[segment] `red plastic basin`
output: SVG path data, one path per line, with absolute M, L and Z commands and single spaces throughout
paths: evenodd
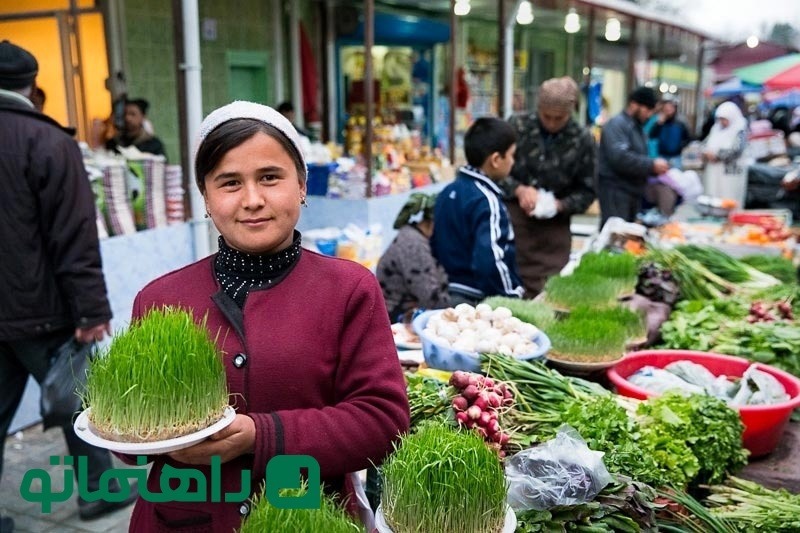
M 645 350 L 629 353 L 619 362 L 607 371 L 608 377 L 621 395 L 641 399 L 645 399 L 659 395 L 632 384 L 626 379 L 644 366 L 662 368 L 675 361 L 686 360 L 701 364 L 716 376 L 723 374 L 730 377 L 741 377 L 752 362 L 742 358 L 713 353 L 684 350 Z M 744 425 L 743 444 L 751 453 L 753 457 L 767 455 L 776 447 L 790 418 L 792 410 L 800 405 L 800 379 L 788 373 L 770 366 L 757 363 L 757 368 L 774 376 L 786 390 L 791 400 L 780 404 L 737 407 Z

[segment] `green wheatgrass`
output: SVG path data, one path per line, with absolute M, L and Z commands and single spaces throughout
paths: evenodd
M 552 325 L 546 332 L 552 343 L 551 356 L 556 359 L 585 362 L 598 362 L 618 359 L 623 355 L 628 335 L 624 326 L 617 322 L 607 319 L 584 317 L 575 318 L 571 315 Z
M 133 322 L 127 330 L 115 336 L 110 345 L 90 363 L 83 400 L 84 406 L 91 406 L 90 421 L 102 436 L 108 439 L 126 442 L 143 442 L 163 440 L 188 434 L 205 428 L 220 420 L 228 403 L 228 394 L 224 366 L 214 343 L 208 336 L 205 319 L 199 324 L 195 323 L 191 314 L 182 310 L 166 307 L 152 310 L 139 320 Z
M 272 533 L 295 532 L 346 533 L 362 532 L 364 527 L 355 522 L 339 504 L 331 497 L 323 494 L 320 509 L 283 509 L 272 506 L 266 498 L 262 487 L 261 491 L 253 500 L 253 504 L 250 513 L 243 523 L 239 533 Z M 305 493 L 307 489 L 305 483 L 301 489 L 287 489 L 281 492 L 281 496 L 299 496 Z
M 506 480 L 497 453 L 489 448 L 476 432 L 458 430 L 439 423 L 421 424 L 417 432 L 404 437 L 381 469 L 383 480 L 381 507 L 388 525 L 394 533 L 430 532 L 445 533 L 493 533 L 502 531 L 506 512 Z
M 595 274 L 607 277 L 623 279 L 636 279 L 638 276 L 638 266 L 636 257 L 627 253 L 621 253 L 617 254 L 604 251 L 600 252 L 592 252 L 584 254 L 581 258 L 578 266 L 575 270 L 576 273 L 584 273 Z
M 532 324 L 540 329 L 544 329 L 556 320 L 554 309 L 545 303 L 541 302 L 500 296 L 493 296 L 486 299 L 482 302 L 488 305 L 494 309 L 498 307 L 506 307 L 511 311 L 513 316 L 524 322 Z
M 547 281 L 544 289 L 546 302 L 558 309 L 571 309 L 580 305 L 586 305 L 592 307 L 610 307 L 616 304 L 618 297 L 623 291 L 618 280 L 594 274 L 580 273 L 575 273 L 568 276 L 554 276 Z
M 601 321 L 608 321 L 616 323 L 620 325 L 624 328 L 628 341 L 636 341 L 645 338 L 647 334 L 645 319 L 641 313 L 619 306 L 603 309 L 593 309 L 585 306 L 581 306 L 572 310 L 569 317 L 574 320 Z

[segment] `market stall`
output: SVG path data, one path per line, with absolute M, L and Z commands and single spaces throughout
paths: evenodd
M 401 361 L 406 365 L 412 424 L 423 428 L 432 418 L 481 436 L 503 461 L 518 532 L 568 531 L 577 526 L 602 531 L 694 530 L 699 531 L 793 531 L 800 527 L 800 474 L 796 465 L 799 425 L 789 419 L 800 403 L 800 326 L 796 317 L 800 309 L 794 237 L 780 233 L 788 229 L 767 214 L 739 213 L 703 232 L 697 225 L 658 231 L 622 225 L 596 239 L 570 271 L 550 280 L 538 301 L 491 298 L 475 307 L 462 306 L 420 314 L 409 327 L 394 325 Z

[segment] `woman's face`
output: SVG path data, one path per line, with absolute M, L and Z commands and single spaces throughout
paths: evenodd
M 293 232 L 299 217 L 301 199 L 306 193 L 305 183 L 301 184 L 292 158 L 277 140 L 262 132 L 258 132 L 252 137 L 226 153 L 215 168 L 204 177 L 205 189 L 204 195 L 209 215 L 228 245 L 237 250 L 254 254 L 275 253 L 289 246 L 293 240 Z
M 722 117 L 718 117 L 718 119 L 717 119 L 720 123 L 720 124 L 723 129 L 728 128 L 730 124 L 730 120 L 726 118 Z

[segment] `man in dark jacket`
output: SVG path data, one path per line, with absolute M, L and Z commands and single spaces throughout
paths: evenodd
M 0 186 L 0 311 L 0 438 L 5 438 L 30 374 L 41 383 L 48 371 L 51 355 L 72 336 L 82 344 L 102 340 L 110 330 L 111 315 L 101 264 L 93 196 L 77 144 L 56 122 L 36 110 L 30 99 L 39 65 L 29 52 L 7 41 L 0 43 Z M 108 451 L 90 446 L 76 436 L 70 423 L 62 427 L 71 456 L 88 456 L 89 471 L 86 483 L 90 491 L 98 490 L 100 474 L 113 466 Z M 122 503 L 79 501 L 79 513 L 82 519 L 94 518 L 132 502 L 135 495 Z M 0 521 L 0 531 L 13 531 L 13 521 L 5 516 Z M 0 445 L 0 469 L 3 449 Z
M 610 217 L 619 217 L 630 222 L 634 221 L 644 195 L 645 185 L 649 176 L 662 174 L 670 168 L 668 162 L 662 158 L 651 159 L 648 155 L 647 145 L 642 126 L 652 114 L 656 103 L 656 96 L 652 89 L 645 87 L 639 87 L 630 94 L 625 110 L 608 121 L 603 127 L 598 154 L 598 196 L 601 212 L 601 228 Z

